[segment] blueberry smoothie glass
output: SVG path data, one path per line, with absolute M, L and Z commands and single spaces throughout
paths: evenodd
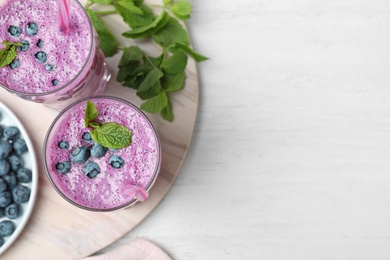
M 70 0 L 70 8 L 69 29 L 66 33 L 60 32 L 58 22 L 58 7 L 57 0 L 0 0 L 0 41 L 17 42 L 24 45 L 17 48 L 17 57 L 8 65 L 0 69 L 0 85 L 10 92 L 24 99 L 44 104 L 55 109 L 60 110 L 76 100 L 84 97 L 102 94 L 111 75 L 103 54 L 99 47 L 98 37 L 85 10 L 77 0 Z
M 117 210 L 131 206 L 139 200 L 125 193 L 129 187 L 137 187 L 148 192 L 154 183 L 158 175 L 161 161 L 161 147 L 157 132 L 145 114 L 129 102 L 119 98 L 106 96 L 96 96 L 77 101 L 62 111 L 53 122 L 48 131 L 45 139 L 43 151 L 45 169 L 48 178 L 55 189 L 65 200 L 78 207 L 87 210 L 100 212 Z M 84 118 L 87 102 L 91 102 L 96 106 L 98 113 L 96 121 L 101 123 L 108 122 L 115 122 L 130 130 L 132 140 L 130 145 L 120 149 L 109 149 L 95 142 L 91 137 L 91 127 L 86 127 Z

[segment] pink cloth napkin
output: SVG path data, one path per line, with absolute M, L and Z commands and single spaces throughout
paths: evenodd
M 172 260 L 160 247 L 150 241 L 146 239 L 140 238 L 136 238 L 138 239 L 133 240 L 127 244 L 121 246 L 116 249 L 103 254 L 89 257 L 82 259 L 85 260 L 131 260 Z

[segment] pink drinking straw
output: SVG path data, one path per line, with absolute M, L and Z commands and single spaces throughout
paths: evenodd
M 59 28 L 60 32 L 64 33 L 68 32 L 69 28 L 70 7 L 70 0 L 58 0 L 58 12 Z
M 148 198 L 149 194 L 147 191 L 142 188 L 132 185 L 125 185 L 121 190 L 121 192 L 125 195 L 133 198 L 138 200 L 139 201 L 144 201 Z

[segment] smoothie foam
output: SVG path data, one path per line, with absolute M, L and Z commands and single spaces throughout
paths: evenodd
M 133 185 L 148 190 L 153 183 L 159 170 L 160 156 L 159 140 L 155 131 L 145 116 L 135 108 L 116 99 L 100 98 L 88 99 L 93 102 L 99 111 L 98 122 L 114 122 L 126 126 L 132 133 L 132 141 L 131 145 L 122 149 L 114 150 L 109 149 L 103 157 L 99 158 L 91 157 L 84 164 L 71 163 L 71 170 L 65 174 L 57 173 L 56 164 L 65 161 L 69 161 L 69 153 L 73 148 L 83 146 L 91 147 L 92 143 L 83 140 L 82 135 L 90 129 L 85 128 L 84 115 L 86 101 L 82 101 L 60 115 L 58 122 L 54 124 L 46 140 L 45 149 L 46 169 L 53 183 L 57 189 L 66 199 L 74 202 L 88 209 L 109 210 L 120 207 L 131 202 L 134 199 L 121 193 L 125 185 Z M 90 161 L 97 163 L 101 171 L 96 177 L 91 179 L 83 174 L 83 166 Z M 118 169 L 112 167 L 109 163 L 109 158 L 113 155 L 120 156 L 124 161 L 123 167 Z M 58 145 L 60 141 L 66 141 L 70 144 L 68 149 L 60 149 Z
M 67 35 L 59 32 L 58 19 L 57 0 L 38 0 L 40 1 L 22 0 L 13 1 L 7 0 L 0 8 L 0 42 L 6 40 L 12 42 L 28 41 L 29 47 L 27 51 L 19 50 L 17 58 L 20 63 L 19 67 L 13 69 L 9 66 L 0 69 L 0 83 L 8 88 L 18 92 L 29 93 L 44 93 L 53 91 L 60 88 L 71 81 L 81 72 L 87 74 L 92 62 L 87 63 L 89 56 L 93 57 L 95 50 L 92 45 L 93 44 L 91 27 L 88 16 L 79 4 L 72 2 L 70 13 L 70 29 Z M 36 35 L 31 35 L 27 33 L 27 25 L 32 22 L 38 26 L 38 31 Z M 18 36 L 12 36 L 8 29 L 12 26 L 22 28 L 22 33 Z M 37 61 L 35 56 L 40 50 L 47 55 L 45 63 Z

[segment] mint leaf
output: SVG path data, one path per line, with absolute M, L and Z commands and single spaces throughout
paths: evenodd
M 169 99 L 168 100 L 167 105 L 164 107 L 160 113 L 160 114 L 163 118 L 164 119 L 171 122 L 174 120 L 174 117 L 172 105 Z
M 170 9 L 174 15 L 178 18 L 182 20 L 188 20 L 192 11 L 192 6 L 190 2 L 181 0 L 173 4 L 170 8 Z
M 166 6 L 171 3 L 172 3 L 173 0 L 163 0 L 164 7 L 165 6 Z
M 160 94 L 150 99 L 142 104 L 141 104 L 140 108 L 146 112 L 154 114 L 155 113 L 161 112 L 163 109 L 163 108 L 167 106 L 168 100 L 167 96 L 165 92 L 161 92 Z
M 96 119 L 98 115 L 98 111 L 94 103 L 87 101 L 85 110 L 84 115 L 85 128 L 86 127 L 88 127 L 91 121 L 95 120 Z
M 194 59 L 195 61 L 200 62 L 208 60 L 208 58 L 202 55 L 201 55 L 193 50 L 188 46 L 181 43 L 176 43 L 174 47 L 170 48 L 171 53 L 172 52 L 176 52 L 181 50 L 185 51 L 188 55 Z
M 175 75 L 165 74 L 161 81 L 161 85 L 163 90 L 166 92 L 173 92 L 181 90 L 184 87 L 185 83 L 186 76 L 185 72 L 180 73 Z
M 17 55 L 15 46 L 9 46 L 4 49 L 0 50 L 0 68 L 4 67 L 8 65 L 15 59 Z
M 134 29 L 151 23 L 154 19 L 154 16 L 150 8 L 142 3 L 142 1 L 136 2 L 138 1 L 133 1 L 133 2 L 137 7 L 141 9 L 143 13 L 142 15 L 138 15 L 131 12 L 128 12 L 128 9 L 120 5 L 114 5 L 114 8 L 123 19 L 125 23 L 127 23 L 130 27 Z
M 162 66 L 165 72 L 172 74 L 177 74 L 185 71 L 185 69 L 187 65 L 188 58 L 186 54 L 183 53 L 185 52 L 176 52 L 178 53 L 174 53 L 173 55 L 163 62 Z
M 0 50 L 0 68 L 4 67 L 8 65 L 17 57 L 16 46 L 22 46 L 22 44 L 18 42 L 9 42 L 5 40 L 1 43 L 6 47 Z
M 121 1 L 117 1 L 117 5 L 121 6 L 122 7 L 128 11 L 130 13 L 139 15 L 143 15 L 144 13 L 142 9 L 134 4 L 134 2 L 127 0 L 119 0 Z
M 156 68 L 155 68 L 149 72 L 139 87 L 137 91 L 137 95 L 142 99 L 144 100 L 152 97 L 157 95 L 160 92 L 161 88 L 160 80 L 163 76 L 164 75 L 160 69 Z
M 189 45 L 190 42 L 188 33 L 183 27 L 176 19 L 172 18 L 170 18 L 166 25 L 159 30 L 153 33 L 152 38 L 160 45 L 167 48 L 175 46 L 175 44 L 180 43 L 184 45 Z
M 126 48 L 123 50 L 123 54 L 120 61 L 118 66 L 121 67 L 133 64 L 138 64 L 143 58 L 143 53 L 141 49 L 137 46 L 132 46 L 127 48 Z
M 106 57 L 110 57 L 116 54 L 118 45 L 116 40 L 114 36 L 110 33 L 99 16 L 95 14 L 92 10 L 88 9 L 87 8 L 87 13 L 90 18 L 93 25 L 99 37 L 100 45 L 100 47 Z
M 144 100 L 151 98 L 157 95 L 161 92 L 161 85 L 160 81 L 155 82 L 155 83 L 146 89 L 141 88 L 145 80 L 143 80 L 140 84 L 137 90 L 137 96 Z
M 113 3 L 113 0 L 92 0 L 92 2 L 104 5 L 109 5 Z
M 143 38 L 148 36 L 152 34 L 153 32 L 158 30 L 164 26 L 169 21 L 170 17 L 164 10 L 160 15 L 155 18 L 152 23 L 139 27 L 138 27 L 130 31 L 126 32 L 122 34 L 124 37 L 136 39 L 134 38 Z
M 124 126 L 116 123 L 109 122 L 103 123 L 100 127 L 93 129 L 90 131 L 92 139 L 101 145 L 107 148 L 119 149 L 127 146 L 131 144 L 132 139 L 132 135 L 130 131 Z

